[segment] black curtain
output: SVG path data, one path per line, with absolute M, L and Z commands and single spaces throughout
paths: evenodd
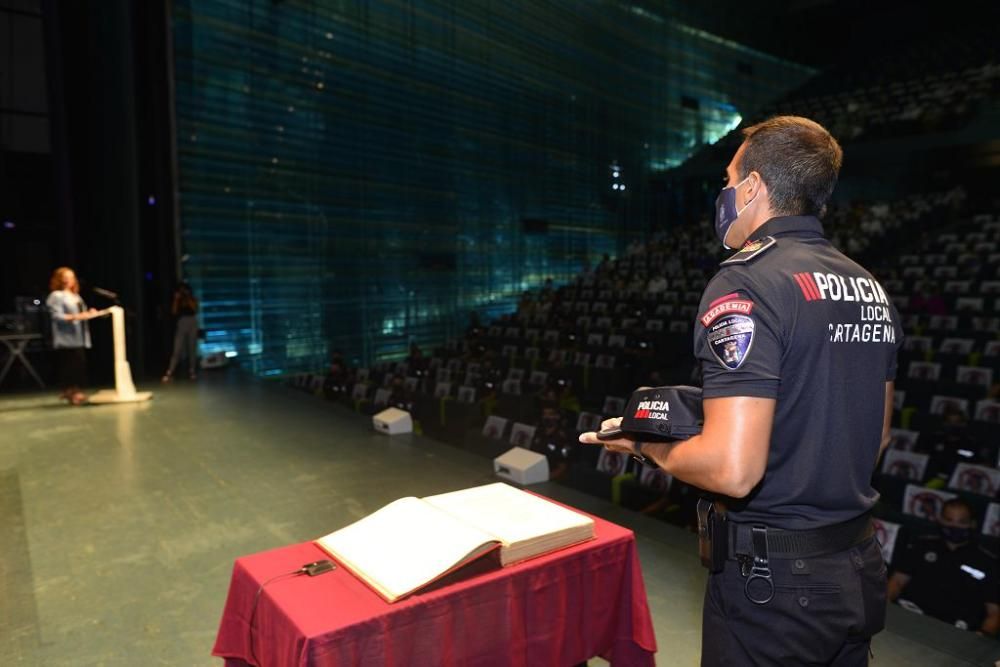
M 129 359 L 136 378 L 159 373 L 169 344 L 170 322 L 165 305 L 176 277 L 174 182 L 168 10 L 166 3 L 140 0 L 80 0 L 71 3 L 42 0 L 50 97 L 55 191 L 57 195 L 58 236 L 53 241 L 57 263 L 74 266 L 81 280 L 84 297 L 93 306 L 109 305 L 91 289 L 98 286 L 116 292 L 127 313 Z M 106 320 L 92 323 L 95 349 L 91 358 L 91 381 L 106 383 L 113 377 L 110 327 Z

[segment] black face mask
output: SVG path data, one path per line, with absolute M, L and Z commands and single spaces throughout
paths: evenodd
M 961 544 L 967 542 L 971 539 L 972 532 L 971 528 L 966 528 L 950 526 L 940 526 L 940 533 L 945 540 L 953 544 Z

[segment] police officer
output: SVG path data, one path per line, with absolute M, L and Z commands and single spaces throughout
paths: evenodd
M 550 472 L 550 479 L 557 480 L 565 476 L 579 446 L 572 434 L 566 428 L 560 415 L 558 403 L 553 400 L 545 400 L 542 405 L 540 422 L 536 429 L 529 448 L 535 452 L 543 455 L 547 458 Z
M 888 596 L 910 610 L 936 617 L 959 628 L 993 636 L 1000 630 L 1000 598 L 998 598 L 997 556 L 972 540 L 975 526 L 970 505 L 960 498 L 953 498 L 943 504 L 937 520 L 939 529 L 937 533 L 919 535 L 907 545 L 902 554 L 896 559 L 898 566 L 889 581 Z
M 599 444 L 650 460 L 678 478 L 715 495 L 709 523 L 722 554 L 713 559 L 704 603 L 702 665 L 867 665 L 871 637 L 883 628 L 886 604 L 886 569 L 868 517 L 879 495 L 869 484 L 879 455 L 888 443 L 897 352 L 903 338 L 897 315 L 880 283 L 827 242 L 819 219 L 836 183 L 843 154 L 837 142 L 821 125 L 802 117 L 780 116 L 745 129 L 744 140 L 726 170 L 726 185 L 716 201 L 716 232 L 725 247 L 741 249 L 725 261 L 704 292 L 695 329 L 695 352 L 703 369 L 704 423 L 702 434 L 677 443 L 639 442 L 621 438 Z M 598 445 L 596 433 L 585 433 L 580 441 Z M 605 431 L 618 427 L 619 418 L 602 424 Z

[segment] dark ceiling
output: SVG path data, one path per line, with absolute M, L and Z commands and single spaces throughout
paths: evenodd
M 756 49 L 787 59 L 820 68 L 893 52 L 893 48 L 923 40 L 932 42 L 944 32 L 961 33 L 971 24 L 997 24 L 1000 14 L 1000 3 L 983 1 L 927 2 L 891 0 L 676 0 L 668 3 L 655 0 L 636 0 L 645 8 L 690 22 L 707 31 Z

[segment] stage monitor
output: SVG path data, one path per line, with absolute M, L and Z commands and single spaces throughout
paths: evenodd
M 495 459 L 494 460 L 494 471 L 497 476 L 520 485 L 528 485 L 548 481 L 549 477 L 549 471 L 548 462 L 545 456 L 521 447 L 514 447 Z
M 389 435 L 394 435 L 408 433 L 412 432 L 413 428 L 412 419 L 410 413 L 393 407 L 390 407 L 378 413 L 373 416 L 373 426 L 376 431 Z

